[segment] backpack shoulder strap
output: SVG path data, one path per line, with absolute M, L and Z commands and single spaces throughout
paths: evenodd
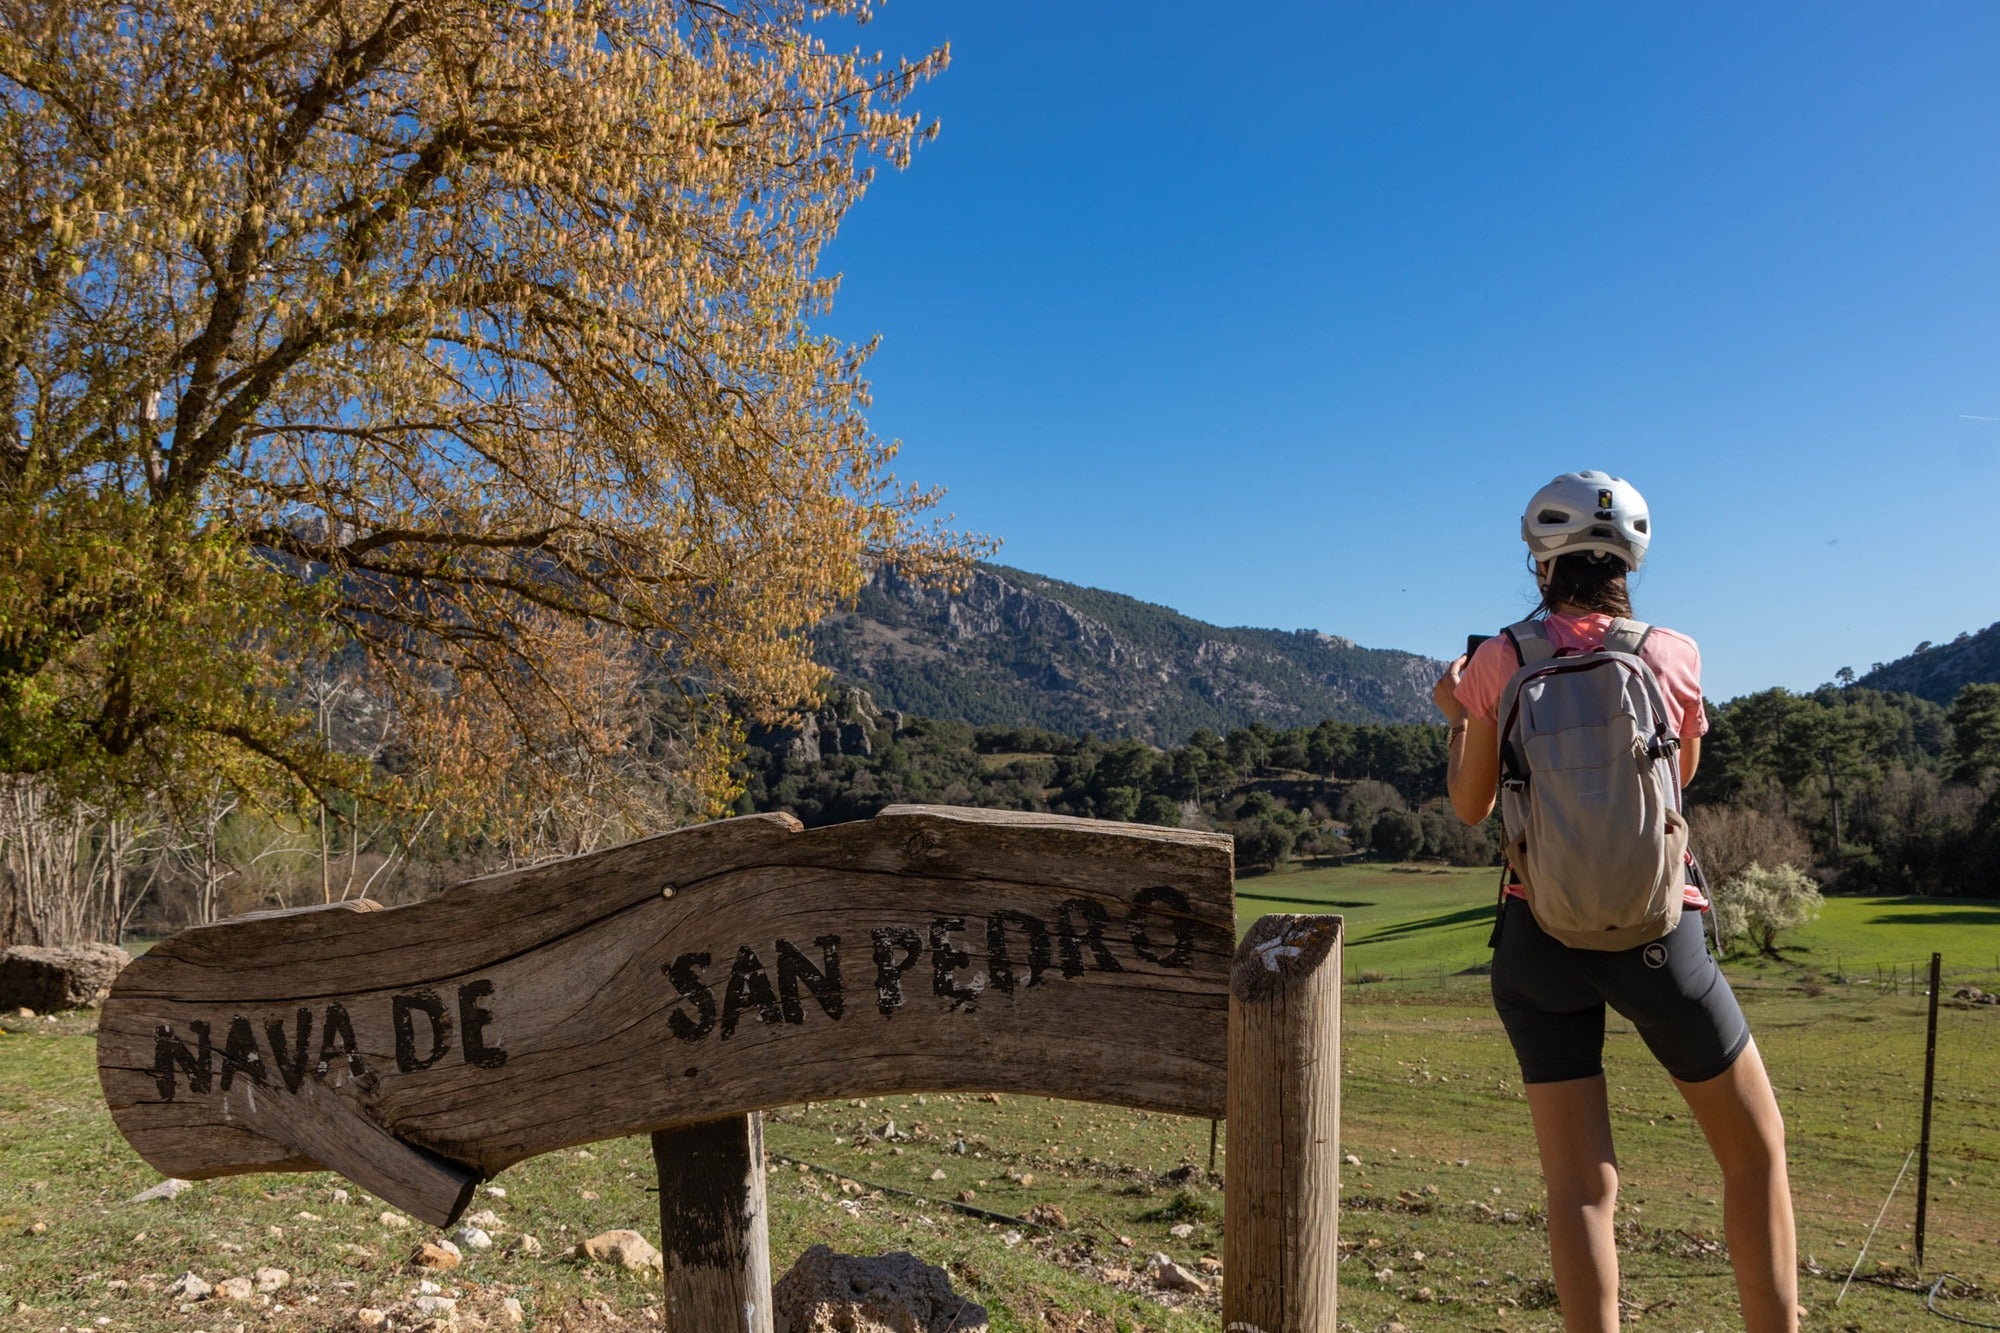
M 1606 651 L 1638 655 L 1652 631 L 1652 625 L 1642 621 L 1620 618 L 1613 621 L 1603 640 L 1602 649 Z
M 1547 637 L 1542 621 L 1531 618 L 1506 627 L 1502 633 L 1514 647 L 1518 664 L 1524 666 L 1550 659 L 1554 656 L 1554 649 Z

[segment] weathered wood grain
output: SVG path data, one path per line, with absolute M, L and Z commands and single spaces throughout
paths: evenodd
M 929 1090 L 991 1090 L 1042 1094 L 1207 1117 L 1222 1113 L 1233 920 L 1231 841 L 1218 835 L 1049 816 L 897 806 L 871 820 L 806 832 L 787 816 L 755 816 L 682 830 L 588 856 L 469 882 L 412 907 L 263 916 L 184 932 L 156 946 L 119 977 L 100 1021 L 99 1074 L 116 1123 L 150 1164 L 181 1178 L 329 1166 L 429 1221 L 456 1215 L 462 1180 L 491 1176 L 521 1158 L 589 1140 L 688 1125 L 799 1101 Z
M 772 1285 L 761 1116 L 754 1112 L 651 1135 L 660 1188 L 666 1333 L 773 1333 Z
M 1324 1333 L 1335 1328 L 1338 1260 L 1341 917 L 1272 914 L 1254 924 L 1235 955 L 1229 1019 L 1228 1142 L 1224 1230 L 1225 1249 L 1223 1327 L 1231 1333 Z

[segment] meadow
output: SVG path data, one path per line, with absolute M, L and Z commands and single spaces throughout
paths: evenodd
M 1730 970 L 1778 1086 L 1790 1130 L 1808 1328 L 1871 1330 L 1948 1326 L 1925 1310 L 1930 1283 L 1950 1273 L 1938 1311 L 1995 1326 L 2000 1314 L 2000 1007 L 1946 1003 L 1940 1013 L 1926 1264 L 1914 1269 L 1915 1164 L 1889 1198 L 1919 1133 L 1926 1003 L 1907 980 L 1938 949 L 1954 984 L 1999 985 L 2000 902 L 1837 898 L 1773 958 L 1731 962 Z M 1494 883 L 1490 873 L 1417 867 L 1345 867 L 1248 878 L 1238 884 L 1241 920 L 1280 910 L 1340 911 L 1347 923 L 1343 1088 L 1342 1329 L 1556 1330 L 1526 1109 L 1481 977 Z M 1221 1253 L 1222 1194 L 1209 1170 L 1209 1123 L 1031 1098 L 936 1094 L 787 1108 L 767 1117 L 774 1268 L 818 1241 L 852 1253 L 904 1248 L 949 1268 L 960 1291 L 987 1306 L 995 1330 L 1211 1333 L 1220 1326 L 1215 1296 L 1161 1296 L 1140 1273 L 1156 1250 L 1192 1268 Z M 359 1307 L 405 1309 L 422 1278 L 403 1263 L 427 1230 L 383 1222 L 384 1206 L 329 1174 L 256 1176 L 200 1183 L 170 1201 L 126 1202 L 157 1179 L 111 1128 L 94 1079 L 91 1013 L 6 1022 L 0 1041 L 0 1316 L 8 1330 L 348 1329 Z M 434 1280 L 458 1301 L 459 1328 L 509 1327 L 502 1302 L 518 1299 L 528 1328 L 571 1330 L 658 1327 L 658 1280 L 566 1258 L 576 1240 L 615 1227 L 658 1234 L 650 1155 L 642 1139 L 546 1155 L 502 1174 L 473 1206 L 493 1210 L 495 1245 Z M 1628 1322 L 1682 1332 L 1736 1327 L 1715 1173 L 1698 1131 L 1627 1025 L 1612 1018 L 1607 1059 L 1623 1178 L 1619 1229 Z M 186 1269 L 213 1281 L 266 1266 L 287 1270 L 289 1286 L 248 1303 L 179 1304 L 165 1290 Z M 1879 1212 L 1881 1226 L 1851 1288 L 1840 1291 Z M 525 1233 L 539 1239 L 540 1256 L 509 1245 Z M 1227 1126 L 1221 1128 L 1217 1172 L 1227 1175 Z

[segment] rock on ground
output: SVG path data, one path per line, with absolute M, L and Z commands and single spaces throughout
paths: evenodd
M 172 1299 L 195 1300 L 205 1299 L 212 1295 L 214 1290 L 212 1285 L 191 1271 L 186 1271 L 167 1288 L 166 1295 Z
M 105 995 L 118 973 L 133 960 L 131 955 L 121 948 L 101 942 L 58 948 L 17 946 L 0 953 L 0 1009 L 31 1009 L 41 1014 L 93 1005 Z
M 411 1267 L 435 1271 L 451 1269 L 459 1265 L 461 1256 L 456 1246 L 449 1242 L 439 1243 L 427 1241 L 421 1244 L 408 1261 Z
M 837 1254 L 825 1245 L 813 1245 L 773 1287 L 773 1308 L 777 1333 L 985 1333 L 989 1326 L 985 1309 L 954 1293 L 947 1273 L 902 1251 L 871 1258 Z
M 1209 1289 L 1207 1282 L 1190 1272 L 1164 1253 L 1155 1253 L 1151 1258 L 1146 1271 L 1149 1279 L 1155 1286 L 1163 1290 L 1187 1292 L 1193 1294 L 1205 1294 Z
M 192 1182 L 178 1178 L 166 1178 L 159 1183 L 131 1197 L 126 1203 L 134 1204 L 174 1198 L 188 1189 L 192 1188 Z
M 661 1267 L 662 1261 L 661 1253 L 634 1230 L 613 1230 L 590 1238 L 580 1243 L 576 1249 L 576 1256 L 633 1270 Z

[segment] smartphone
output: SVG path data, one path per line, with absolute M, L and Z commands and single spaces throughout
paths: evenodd
M 1465 653 L 1468 658 L 1477 651 L 1480 645 L 1493 637 L 1494 635 L 1468 634 Z

